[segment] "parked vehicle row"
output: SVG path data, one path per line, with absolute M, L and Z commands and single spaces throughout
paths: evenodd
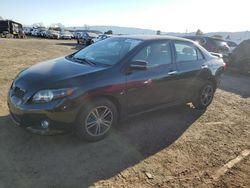
M 84 32 L 78 31 L 72 32 L 65 30 L 60 31 L 53 29 L 48 29 L 44 27 L 33 28 L 29 28 L 25 27 L 24 30 L 25 34 L 28 35 L 36 37 L 48 38 L 53 39 L 76 39 L 78 44 L 84 45 L 87 46 L 91 44 L 108 38 L 112 35 L 102 34 L 99 35 L 93 32 L 89 32 L 83 31 Z
M 44 27 L 40 27 L 36 28 L 24 28 L 24 30 L 25 34 L 30 36 L 46 38 L 55 39 L 73 39 L 74 37 L 74 35 L 70 32 L 66 30 L 59 31 L 54 29 L 48 29 Z

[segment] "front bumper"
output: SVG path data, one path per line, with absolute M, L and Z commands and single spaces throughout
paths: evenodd
M 9 96 L 8 101 L 8 105 L 11 117 L 14 122 L 17 126 L 21 126 L 34 133 L 42 135 L 49 135 L 62 133 L 66 131 L 70 131 L 72 128 L 76 117 L 77 111 L 77 107 L 68 102 L 64 100 L 58 101 L 54 101 L 50 103 L 46 104 L 21 104 L 17 98 L 13 96 Z M 42 125 L 42 121 L 46 121 L 49 122 L 49 126 L 45 129 Z

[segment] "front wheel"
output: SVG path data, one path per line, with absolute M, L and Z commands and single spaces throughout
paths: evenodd
M 76 128 L 77 134 L 82 138 L 89 141 L 97 141 L 102 139 L 108 135 L 111 129 L 117 122 L 117 110 L 114 104 L 110 101 L 104 98 L 100 98 L 93 101 L 86 104 L 86 105 L 80 114 L 77 121 Z
M 196 109 L 198 109 L 202 110 L 207 108 L 211 103 L 213 99 L 215 91 L 215 87 L 213 83 L 209 82 L 207 82 L 207 83 L 203 85 L 199 91 L 198 95 L 195 98 L 192 102 L 192 103 Z

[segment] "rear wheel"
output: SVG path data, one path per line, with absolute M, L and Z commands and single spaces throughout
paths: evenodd
M 196 109 L 206 109 L 211 103 L 213 99 L 215 90 L 215 87 L 213 83 L 209 81 L 210 82 L 208 82 L 202 86 L 202 87 L 199 91 L 198 95 L 197 96 L 192 102 L 192 103 Z
M 97 141 L 102 139 L 108 135 L 111 129 L 117 122 L 117 110 L 114 104 L 110 101 L 104 98 L 100 98 L 88 103 L 87 103 L 85 107 L 80 114 L 77 121 L 76 128 L 77 134 L 82 138 L 89 141 Z

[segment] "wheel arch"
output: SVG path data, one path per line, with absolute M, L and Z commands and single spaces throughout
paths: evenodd
M 217 87 L 217 81 L 215 77 L 211 77 L 207 80 L 210 81 L 214 86 L 216 90 Z
M 120 118 L 122 111 L 122 106 L 118 99 L 115 97 L 111 95 L 109 95 L 103 94 L 105 95 L 93 96 L 88 98 L 82 103 L 78 112 L 78 115 L 76 117 L 80 116 L 79 115 L 84 109 L 86 105 L 91 104 L 92 101 L 99 99 L 104 99 L 108 100 L 113 103 L 117 110 L 118 119 L 120 119 Z

